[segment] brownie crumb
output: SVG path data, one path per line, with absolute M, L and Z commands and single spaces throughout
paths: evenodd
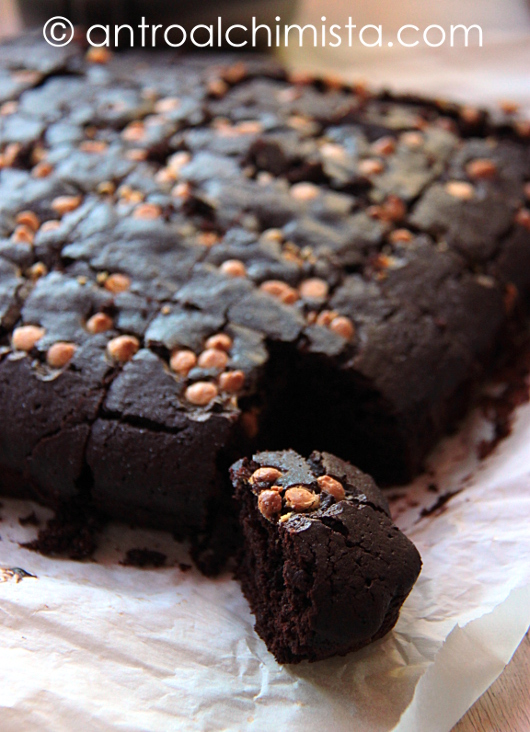
M 80 560 L 90 558 L 97 547 L 95 535 L 100 526 L 99 519 L 78 505 L 68 504 L 60 507 L 53 518 L 47 521 L 46 526 L 40 530 L 36 539 L 30 542 L 19 544 L 24 548 L 41 553 L 46 556 L 63 556 L 73 559 Z
M 18 519 L 20 526 L 26 526 L 30 525 L 35 526 L 40 526 L 40 521 L 36 515 L 34 511 L 33 511 L 25 517 L 21 517 Z
M 180 570 L 183 572 L 188 572 L 192 569 L 192 565 L 184 563 L 179 563 L 178 565 Z
M 427 517 L 435 514 L 440 513 L 444 510 L 446 505 L 451 498 L 461 493 L 463 489 L 459 489 L 454 491 L 450 491 L 440 496 L 433 505 L 428 508 L 423 508 L 420 512 L 420 518 Z
M 397 492 L 395 493 L 385 494 L 389 504 L 391 504 L 404 498 L 405 494 L 405 493 L 401 492 Z
M 124 566 L 131 566 L 139 568 L 151 567 L 156 568 L 164 566 L 167 558 L 167 556 L 163 553 L 145 548 L 134 548 L 127 551 L 125 559 L 120 563 Z

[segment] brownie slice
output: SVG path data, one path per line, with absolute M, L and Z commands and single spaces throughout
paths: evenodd
M 356 650 L 387 634 L 396 623 L 400 609 L 421 570 L 421 559 L 414 545 L 392 522 L 386 500 L 370 477 L 348 463 L 325 452 L 313 452 L 307 460 L 292 450 L 277 452 L 262 452 L 234 463 L 231 469 L 236 498 L 239 503 L 244 544 L 239 556 L 237 575 L 256 619 L 255 629 L 280 663 L 297 663 L 303 660 L 315 661 Z

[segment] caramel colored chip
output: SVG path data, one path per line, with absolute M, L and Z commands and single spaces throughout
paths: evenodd
M 32 176 L 35 178 L 40 179 L 48 177 L 54 170 L 53 165 L 47 161 L 43 161 L 38 163 L 33 167 L 32 172 Z
M 350 319 L 344 316 L 336 316 L 332 321 L 329 327 L 332 331 L 336 333 L 348 341 L 352 340 L 355 334 L 355 327 Z
M 128 335 L 122 335 L 111 340 L 107 345 L 107 350 L 110 356 L 115 360 L 121 362 L 125 362 L 130 361 L 140 348 L 139 340 L 136 337 Z
M 48 274 L 48 270 L 45 264 L 41 262 L 37 262 L 31 266 L 27 271 L 27 275 L 32 281 L 36 281 L 42 277 Z
M 412 241 L 413 237 L 412 233 L 407 229 L 402 228 L 393 230 L 389 235 L 389 241 L 394 244 L 401 243 L 407 243 Z
M 125 157 L 129 160 L 136 162 L 142 162 L 148 159 L 148 154 L 147 150 L 143 149 L 136 148 L 132 148 L 125 152 Z
M 11 167 L 14 165 L 22 150 L 22 147 L 20 143 L 11 143 L 6 146 L 1 156 L 2 163 L 2 167 Z
M 384 172 L 384 166 L 382 162 L 376 159 L 365 159 L 360 161 L 359 160 L 358 169 L 360 174 L 366 176 L 370 176 L 378 174 Z
M 311 278 L 302 282 L 299 287 L 300 296 L 305 299 L 324 299 L 328 296 L 329 288 L 328 284 L 323 280 L 318 278 Z
M 285 494 L 286 505 L 296 511 L 304 511 L 316 509 L 320 504 L 320 500 L 319 495 L 301 486 L 297 486 L 288 489 Z
M 40 228 L 40 232 L 43 233 L 50 232 L 56 230 L 61 227 L 61 222 L 58 220 L 49 220 L 45 222 L 44 222 Z
M 148 220 L 152 220 L 156 219 L 160 217 L 162 212 L 161 208 L 157 205 L 152 203 L 142 203 L 136 207 L 133 213 L 133 217 L 137 219 Z
M 219 98 L 224 96 L 229 90 L 229 86 L 221 79 L 211 79 L 207 84 L 207 90 L 209 95 Z
M 108 49 L 104 47 L 91 47 L 86 54 L 86 60 L 90 63 L 103 65 L 109 63 L 112 57 L 112 52 Z
M 101 154 L 105 152 L 108 148 L 108 144 L 104 141 L 100 140 L 86 140 L 80 143 L 79 149 L 83 152 L 94 154 Z
M 277 481 L 284 473 L 273 467 L 260 467 L 250 476 L 250 483 L 260 485 L 271 485 Z
M 4 116 L 8 116 L 17 112 L 19 106 L 18 102 L 14 101 L 9 101 L 4 103 L 0 107 L 0 115 Z
M 11 237 L 12 241 L 16 243 L 33 244 L 35 233 L 33 229 L 23 224 L 19 224 L 15 229 Z
M 217 397 L 218 393 L 217 387 L 213 383 L 207 382 L 196 382 L 187 388 L 185 392 L 185 398 L 192 404 L 199 406 L 205 406 Z
M 39 229 L 40 225 L 40 220 L 38 216 L 34 212 L 29 210 L 25 210 L 16 215 L 16 221 L 17 224 L 25 226 L 35 232 Z
M 173 184 L 176 179 L 175 175 L 169 168 L 165 167 L 160 169 L 154 176 L 157 183 L 162 185 L 169 184 Z
M 450 195 L 461 200 L 470 200 L 474 197 L 475 193 L 474 187 L 470 183 L 463 181 L 451 181 L 445 184 L 445 188 L 446 192 Z
M 300 182 L 291 186 L 290 195 L 296 200 L 303 202 L 307 202 L 316 199 L 320 194 L 320 190 L 316 185 L 306 182 Z
M 209 231 L 205 231 L 198 234 L 197 239 L 200 244 L 209 248 L 213 246 L 219 242 L 219 236 L 215 232 Z
M 422 146 L 424 142 L 423 134 L 419 132 L 409 131 L 402 134 L 400 139 L 403 144 L 410 148 L 418 148 Z
M 520 209 L 516 214 L 515 219 L 516 223 L 530 230 L 530 210 L 526 209 Z
M 284 237 L 283 233 L 281 229 L 274 228 L 270 228 L 262 232 L 260 239 L 265 242 L 280 243 L 283 241 Z
M 397 196 L 392 194 L 387 197 L 382 206 L 383 216 L 384 220 L 395 222 L 401 221 L 405 216 L 407 212 L 406 206 L 403 200 Z
M 117 191 L 118 195 L 125 203 L 134 205 L 142 202 L 144 198 L 144 194 L 140 191 L 132 189 L 129 185 L 123 185 Z
M 476 108 L 468 106 L 466 106 L 461 109 L 460 115 L 462 119 L 468 124 L 473 125 L 477 125 L 481 120 L 482 116 L 480 110 Z
M 346 162 L 347 158 L 347 153 L 344 146 L 334 143 L 325 142 L 320 148 L 320 152 L 323 157 L 331 161 L 342 163 Z
M 228 335 L 223 333 L 219 333 L 212 336 L 207 339 L 205 345 L 206 349 L 214 349 L 229 352 L 233 344 L 232 338 Z
M 222 374 L 219 378 L 219 385 L 222 391 L 233 393 L 240 391 L 244 385 L 245 381 L 245 375 L 243 371 L 239 370 L 235 370 L 233 371 L 228 371 Z
M 395 150 L 396 143 L 394 137 L 386 136 L 379 139 L 372 144 L 372 150 L 374 154 L 386 156 L 392 154 Z
M 13 332 L 12 337 L 12 344 L 15 349 L 28 352 L 31 351 L 36 344 L 45 334 L 45 329 L 41 327 L 33 325 L 27 325 L 16 328 Z
M 513 115 L 517 113 L 520 109 L 520 105 L 516 102 L 512 100 L 501 100 L 499 103 L 499 107 L 501 111 L 508 115 Z
M 286 283 L 278 280 L 270 280 L 262 283 L 260 289 L 264 292 L 278 299 L 285 304 L 292 304 L 297 301 L 299 297 L 297 291 Z
M 227 82 L 231 84 L 236 84 L 240 82 L 246 78 L 248 74 L 248 69 L 246 65 L 243 61 L 238 61 L 225 68 L 222 71 L 223 79 Z
M 336 311 L 326 310 L 321 311 L 316 318 L 316 324 L 325 327 L 329 327 L 333 321 L 338 315 Z
M 224 369 L 228 362 L 228 357 L 225 351 L 213 348 L 209 348 L 201 353 L 198 359 L 198 367 L 206 369 Z
M 121 134 L 124 140 L 131 142 L 141 142 L 145 137 L 145 124 L 141 121 L 133 121 L 126 126 L 123 130 Z
M 277 491 L 271 490 L 263 490 L 258 497 L 258 509 L 265 518 L 271 519 L 279 514 L 282 508 L 282 500 L 281 496 Z
M 46 360 L 49 366 L 53 368 L 63 368 L 71 361 L 77 349 L 77 346 L 71 343 L 65 342 L 57 342 L 51 346 L 47 353 Z
M 245 135 L 254 134 L 254 135 L 262 133 L 264 131 L 264 127 L 263 123 L 258 120 L 244 120 L 239 123 L 235 126 L 236 134 Z
M 104 313 L 100 312 L 93 315 L 86 323 L 86 327 L 89 332 L 93 334 L 101 333 L 111 329 L 113 326 L 113 321 L 111 317 Z
M 369 206 L 366 210 L 367 214 L 372 218 L 387 222 L 400 222 L 405 216 L 407 212 L 405 203 L 397 196 L 390 194 L 382 204 Z
M 220 267 L 220 271 L 224 274 L 230 277 L 246 277 L 246 268 L 244 264 L 239 260 L 232 259 L 234 260 L 228 260 L 222 263 Z
M 179 176 L 181 171 L 185 166 L 189 164 L 192 158 L 189 152 L 185 151 L 180 151 L 175 153 L 168 158 L 166 162 L 167 168 L 177 177 Z
M 158 114 L 162 114 L 170 112 L 178 109 L 181 104 L 180 99 L 175 97 L 166 97 L 159 100 L 155 103 L 154 111 Z
M 116 189 L 116 184 L 111 181 L 103 181 L 97 185 L 97 193 L 101 195 L 106 195 L 111 196 L 115 193 Z
M 114 294 L 118 294 L 127 291 L 131 285 L 131 281 L 129 277 L 123 274 L 118 273 L 114 273 L 107 277 L 104 283 L 104 287 L 110 292 Z
M 345 498 L 345 491 L 343 485 L 339 481 L 328 475 L 318 477 L 317 481 L 322 491 L 331 495 L 337 500 L 341 500 Z
M 170 359 L 170 366 L 173 371 L 183 376 L 187 376 L 190 370 L 196 366 L 197 362 L 197 357 L 193 351 L 176 349 L 172 353 Z
M 82 200 L 82 196 L 59 196 L 53 200 L 51 204 L 51 208 L 60 216 L 62 216 L 75 210 L 81 205 Z
M 469 177 L 473 180 L 491 180 L 495 178 L 497 174 L 497 166 L 492 160 L 486 159 L 476 159 L 469 162 L 466 166 L 466 171 Z

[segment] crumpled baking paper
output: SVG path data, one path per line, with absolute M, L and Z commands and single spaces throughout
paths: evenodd
M 3 732 L 72 732 L 206 730 L 257 730 L 388 732 L 447 732 L 502 671 L 530 624 L 530 407 L 520 407 L 513 432 L 484 463 L 478 464 L 475 447 L 490 429 L 477 415 L 470 417 L 458 435 L 443 442 L 431 459 L 430 471 L 407 489 L 392 490 L 392 509 L 399 524 L 419 548 L 425 565 L 393 631 L 382 640 L 348 657 L 292 667 L 279 667 L 253 630 L 253 619 L 237 585 L 228 575 L 211 581 L 181 563 L 187 562 L 183 548 L 165 534 L 111 525 L 106 531 L 95 562 L 80 563 L 43 557 L 18 546 L 35 536 L 36 528 L 18 523 L 34 509 L 41 520 L 50 515 L 47 510 L 26 502 L 2 499 L 0 531 L 0 566 L 11 569 L 0 574 L 0 727 Z M 484 68 L 477 62 L 466 76 L 454 74 L 458 57 L 430 56 L 429 89 L 478 103 L 489 100 L 491 82 L 498 98 L 501 78 L 507 95 L 530 103 L 528 75 L 529 40 L 497 45 Z M 408 56 L 403 64 L 387 64 L 384 74 L 363 61 L 363 75 L 410 88 L 413 70 L 417 88 L 421 87 L 421 63 L 406 76 Z M 118 564 L 130 547 L 157 549 L 168 554 L 168 568 L 143 570 Z M 464 489 L 428 516 L 421 510 L 434 508 L 441 495 Z M 495 58 L 513 62 L 503 77 L 501 67 L 487 79 Z M 36 577 L 22 576 L 16 567 Z
M 388 636 L 357 653 L 314 664 L 280 667 L 253 631 L 253 619 L 236 582 L 227 575 L 211 581 L 185 565 L 184 549 L 166 534 L 113 526 L 106 530 L 96 561 L 83 563 L 47 558 L 19 547 L 18 543 L 34 537 L 36 528 L 18 523 L 34 509 L 40 519 L 50 515 L 48 510 L 27 502 L 3 499 L 0 551 L 0 566 L 22 569 L 36 577 L 5 573 L 0 588 L 0 716 L 2 732 L 38 731 L 69 732 L 76 727 L 84 732 L 188 730 L 354 730 L 358 732 L 447 732 L 504 668 L 530 624 L 530 462 L 530 404 L 519 408 L 513 432 L 483 464 L 476 461 L 476 446 L 491 430 L 477 414 L 471 416 L 457 436 L 444 441 L 432 457 L 429 471 L 407 488 L 391 490 L 391 505 L 398 522 L 417 545 L 424 561 L 421 576 L 404 606 L 398 624 Z M 150 570 L 121 566 L 119 562 L 130 547 L 146 547 L 166 552 L 170 567 Z M 462 488 L 461 492 L 440 506 L 439 496 Z

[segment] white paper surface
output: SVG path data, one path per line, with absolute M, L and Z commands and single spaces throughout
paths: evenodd
M 425 565 L 393 632 L 368 648 L 344 658 L 280 668 L 253 631 L 253 619 L 236 583 L 228 577 L 208 581 L 194 570 L 183 572 L 177 566 L 183 550 L 168 535 L 117 527 L 108 528 L 96 562 L 79 563 L 42 557 L 19 547 L 18 542 L 34 538 L 35 528 L 19 526 L 18 519 L 34 508 L 30 503 L 2 499 L 0 530 L 0 567 L 20 567 L 37 576 L 16 582 L 13 577 L 0 584 L 0 729 L 4 732 L 72 732 L 196 730 L 261 730 L 385 732 L 447 732 L 504 668 L 530 624 L 530 406 L 520 407 L 514 431 L 488 460 L 477 467 L 474 447 L 485 429 L 477 418 L 470 418 L 458 436 L 442 443 L 432 461 L 436 474 L 421 477 L 392 504 L 399 524 L 419 547 Z M 430 63 L 428 88 L 478 103 L 490 99 L 489 77 L 478 68 L 457 85 L 448 65 Z M 513 61 L 512 74 L 502 76 L 503 95 L 530 102 L 528 75 L 529 38 L 519 40 L 520 57 L 517 63 L 508 43 L 498 56 Z M 127 548 L 135 546 L 165 551 L 171 568 L 140 570 L 119 565 Z M 436 480 L 441 493 L 466 486 L 437 515 L 418 519 L 422 506 L 431 506 L 438 497 L 425 486 Z M 373 67 L 373 80 L 386 82 L 393 76 L 412 89 L 403 64 L 401 77 L 397 66 L 380 73 Z M 45 508 L 34 507 L 39 518 L 49 515 Z
M 2 732 L 82 730 L 267 730 L 272 729 L 425 732 L 446 732 L 500 673 L 530 624 L 530 468 L 530 405 L 519 409 L 514 431 L 488 460 L 476 466 L 474 444 L 487 432 L 478 417 L 470 418 L 458 436 L 444 441 L 434 457 L 435 475 L 423 475 L 406 491 L 401 488 L 393 492 L 404 496 L 392 503 L 399 522 L 419 548 L 425 565 L 393 632 L 379 642 L 345 658 L 281 668 L 253 631 L 253 619 L 236 583 L 228 577 L 208 581 L 194 570 L 183 572 L 177 566 L 153 571 L 120 566 L 118 562 L 130 546 L 166 550 L 170 563 L 178 561 L 183 549 L 165 534 L 112 527 L 107 531 L 96 562 L 79 563 L 46 558 L 19 547 L 16 542 L 33 538 L 36 528 L 19 526 L 18 518 L 27 515 L 33 504 L 3 499 L 0 551 L 0 566 L 20 567 L 38 577 L 0 583 L 0 716 Z M 439 495 L 425 489 L 434 480 L 442 492 L 466 485 L 438 514 L 418 519 L 422 506 L 432 506 Z M 40 518 L 50 513 L 41 507 L 35 507 Z

